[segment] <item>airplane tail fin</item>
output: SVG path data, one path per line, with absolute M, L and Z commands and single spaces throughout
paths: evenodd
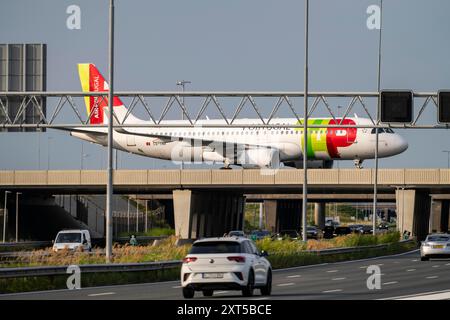
M 95 65 L 91 63 L 78 64 L 78 69 L 82 90 L 84 92 L 106 92 L 109 90 L 109 86 Z M 104 124 L 107 120 L 104 113 L 104 108 L 108 106 L 108 97 L 93 96 L 89 96 L 84 98 L 88 117 L 90 116 L 90 124 Z M 119 97 L 115 96 L 113 100 L 114 112 L 118 120 L 122 122 L 127 112 L 127 110 Z M 136 119 L 131 115 L 127 116 L 128 123 Z

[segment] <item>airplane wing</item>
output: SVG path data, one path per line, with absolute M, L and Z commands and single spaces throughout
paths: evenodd
M 83 133 L 88 134 L 94 136 L 100 137 L 104 137 L 108 135 L 107 129 L 105 130 L 101 130 L 101 128 L 78 127 L 75 128 L 59 127 L 52 127 L 51 129 L 66 131 L 73 132 Z

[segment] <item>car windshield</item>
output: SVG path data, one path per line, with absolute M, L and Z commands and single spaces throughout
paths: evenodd
M 433 241 L 444 242 L 448 242 L 450 239 L 450 237 L 448 236 L 442 236 L 438 235 L 440 236 L 429 236 L 427 237 L 427 241 Z
M 81 243 L 81 233 L 77 232 L 79 233 L 73 232 L 75 233 L 62 233 L 58 234 L 57 238 L 55 242 L 58 243 Z
M 192 254 L 207 254 L 218 253 L 216 254 L 225 253 L 240 253 L 240 245 L 238 242 L 226 241 L 216 241 L 218 242 L 211 241 L 206 242 L 201 242 L 193 244 L 193 245 L 189 253 Z
M 240 231 L 233 231 L 229 233 L 229 236 L 243 236 L 244 234 L 244 232 Z

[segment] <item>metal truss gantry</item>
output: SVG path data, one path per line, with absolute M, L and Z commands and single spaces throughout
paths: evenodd
M 299 98 L 303 97 L 303 92 L 145 92 L 115 92 L 115 96 L 122 98 L 128 111 L 124 119 L 120 121 L 116 118 L 117 122 L 113 127 L 158 127 L 162 126 L 177 127 L 192 127 L 200 125 L 199 121 L 204 115 L 208 107 L 212 106 L 227 126 L 242 127 L 249 126 L 241 123 L 236 123 L 245 108 L 250 108 L 257 116 L 261 120 L 260 124 L 251 124 L 252 127 L 276 126 L 284 126 L 273 122 L 282 108 L 288 112 L 288 117 L 293 117 L 298 120 L 298 124 L 291 127 L 302 127 L 302 121 L 303 115 L 297 111 L 302 109 L 303 103 Z M 85 115 L 84 108 L 84 97 L 95 96 L 98 104 L 107 99 L 108 92 L 0 92 L 0 129 L 13 128 L 66 128 L 87 126 L 106 127 L 106 125 L 90 125 L 89 121 L 93 114 L 93 107 L 90 115 Z M 415 117 L 411 124 L 383 124 L 376 118 L 379 92 L 311 92 L 307 94 L 310 99 L 308 110 L 308 118 L 314 117 L 320 109 L 333 119 L 341 118 L 346 119 L 359 105 L 362 112 L 358 116 L 367 117 L 371 120 L 371 125 L 316 125 L 312 123 L 309 127 L 353 127 L 373 128 L 378 127 L 427 129 L 436 128 L 449 129 L 448 125 L 435 122 L 423 124 L 418 123 L 427 107 L 434 106 L 437 113 L 437 93 L 429 92 L 420 92 L 414 93 Z M 169 110 L 176 108 L 180 109 L 188 123 L 182 124 L 164 124 L 163 120 L 169 120 Z M 139 108 L 143 110 L 149 122 L 148 124 L 129 124 L 127 120 L 130 114 Z M 40 122 L 32 124 L 24 123 L 26 111 L 31 108 L 40 115 Z M 346 107 L 342 116 L 338 116 L 333 110 L 334 106 L 330 99 L 338 99 L 345 100 Z M 20 106 L 15 115 L 11 117 L 8 111 L 8 102 L 13 99 L 21 101 Z M 202 122 L 201 127 L 223 127 L 225 124 L 209 124 Z M 160 115 L 156 116 L 156 111 L 160 109 Z

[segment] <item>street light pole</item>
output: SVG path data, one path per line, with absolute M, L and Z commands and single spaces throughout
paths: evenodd
M 16 192 L 16 243 L 20 241 L 18 241 L 19 238 L 18 233 L 19 231 L 18 226 L 19 212 L 18 214 L 19 205 L 18 203 L 19 195 L 23 194 L 20 192 Z
M 191 81 L 183 80 L 179 81 L 177 81 L 176 85 L 182 87 L 182 91 L 184 94 L 185 90 L 185 85 L 191 83 Z M 182 99 L 183 109 L 185 106 L 185 98 L 183 94 Z M 184 120 L 184 110 L 181 110 L 181 119 Z M 180 169 L 182 170 L 184 166 L 183 164 L 183 160 L 181 160 Z
M 113 115 L 114 79 L 113 75 L 114 67 L 114 0 L 110 0 L 109 5 L 109 81 L 108 104 L 109 121 L 108 122 L 108 158 L 107 179 L 106 212 L 106 244 L 105 249 L 106 257 L 106 261 L 110 263 L 112 256 L 112 214 L 113 182 Z
M 373 222 L 372 220 L 373 228 L 373 235 L 377 234 L 376 233 L 376 228 L 377 206 L 377 195 L 378 173 L 378 160 L 379 138 L 379 131 L 378 126 L 376 129 L 375 153 L 375 169 L 374 186 L 373 209 Z M 377 81 L 378 97 L 377 120 L 377 125 L 379 120 L 379 107 L 380 99 L 379 92 L 380 94 L 381 74 L 381 56 L 382 34 L 382 12 L 383 0 L 380 0 L 380 30 L 379 34 L 378 55 L 378 64 Z
M 450 168 L 450 150 L 444 150 L 441 152 L 447 153 L 447 158 L 448 168 Z
M 3 243 L 7 242 L 6 241 L 6 233 L 7 215 L 7 194 L 12 192 L 10 191 L 5 191 L 5 201 L 4 205 L 3 222 Z
M 48 150 L 47 161 L 47 170 L 51 169 L 50 168 L 50 140 L 54 138 L 51 137 L 48 137 L 47 142 L 48 140 L 48 148 L 47 152 Z
M 303 131 L 303 147 L 303 190 L 302 213 L 302 237 L 303 241 L 307 241 L 306 221 L 307 213 L 307 157 L 308 159 L 307 143 L 308 139 L 307 138 L 308 106 L 308 46 L 309 8 L 309 0 L 305 0 L 305 51 L 304 74 L 304 108 Z

